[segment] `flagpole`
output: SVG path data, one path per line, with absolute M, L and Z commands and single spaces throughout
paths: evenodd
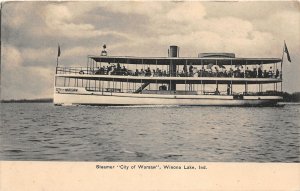
M 58 48 L 57 59 L 57 63 L 56 67 L 58 67 L 58 60 L 60 56 L 61 52 L 60 51 L 60 45 L 58 43 Z
M 285 49 L 285 47 L 284 45 L 283 50 L 281 62 L 281 93 L 283 90 L 283 61 Z M 285 40 L 284 43 L 285 44 Z

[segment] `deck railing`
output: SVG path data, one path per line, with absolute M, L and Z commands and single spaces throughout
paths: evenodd
M 56 74 L 75 74 L 102 75 L 106 75 L 129 76 L 137 76 L 160 77 L 217 77 L 240 78 L 272 78 L 281 79 L 281 74 L 277 72 L 270 72 L 272 71 L 261 73 L 256 73 L 252 71 L 240 72 L 236 71 L 228 72 L 220 72 L 204 71 L 200 70 L 195 72 L 185 72 L 181 71 L 179 72 L 171 73 L 164 71 L 134 71 L 126 69 L 127 70 L 117 70 L 109 71 L 105 69 L 94 68 L 78 67 L 57 67 L 56 70 Z
M 283 92 L 270 90 L 263 92 L 231 92 L 233 93 L 229 95 L 227 91 L 200 91 L 196 91 L 176 90 L 177 91 L 171 90 L 142 90 L 142 91 L 138 93 L 145 94 L 159 94 L 178 95 L 221 95 L 226 96 L 230 95 L 237 96 L 283 96 Z M 126 89 L 116 88 L 106 87 L 102 88 L 94 86 L 84 88 L 88 91 L 97 92 L 123 93 L 136 93 L 136 89 L 128 88 L 130 89 L 124 88 Z
M 92 75 L 95 74 L 95 70 L 94 72 L 93 68 L 79 67 L 57 67 L 56 70 L 56 74 L 88 74 Z

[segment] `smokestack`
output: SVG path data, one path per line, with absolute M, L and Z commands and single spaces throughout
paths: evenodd
M 174 45 L 173 45 L 171 47 L 170 45 L 169 53 L 169 57 L 179 57 L 179 47 Z

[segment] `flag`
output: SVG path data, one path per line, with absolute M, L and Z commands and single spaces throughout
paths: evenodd
M 58 56 L 56 57 L 60 57 L 61 54 L 60 45 L 58 45 Z
M 284 43 L 284 51 L 287 55 L 287 58 L 290 63 L 291 61 L 291 60 L 289 52 L 285 42 Z

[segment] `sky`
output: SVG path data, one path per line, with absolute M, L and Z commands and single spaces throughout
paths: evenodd
M 109 55 L 122 56 L 166 56 L 169 45 L 178 45 L 180 49 L 180 56 L 187 57 L 196 57 L 201 52 L 234 52 L 237 57 L 252 57 L 281 58 L 283 49 L 283 43 L 285 39 L 293 63 L 288 62 L 285 55 L 283 63 L 284 71 L 284 77 L 283 90 L 290 93 L 300 91 L 299 81 L 300 77 L 300 3 L 296 1 L 274 1 L 258 2 L 254 1 L 242 2 L 165 2 L 160 1 L 148 2 L 107 2 L 102 1 L 92 2 L 5 2 L 2 6 L 1 41 L 1 99 L 20 99 L 53 98 L 53 85 L 57 54 L 58 43 L 60 44 L 61 54 L 59 62 L 60 66 L 86 66 L 87 55 L 99 55 L 103 44 L 106 44 Z

